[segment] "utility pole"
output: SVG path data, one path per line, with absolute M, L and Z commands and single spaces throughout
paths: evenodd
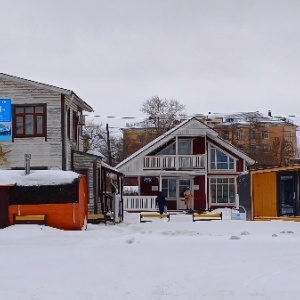
M 107 123 L 106 125 L 107 139 L 108 155 L 109 164 L 111 167 L 112 163 L 111 151 L 110 142 L 109 131 L 109 127 Z

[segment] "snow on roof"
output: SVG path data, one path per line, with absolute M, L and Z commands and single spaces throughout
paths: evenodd
M 0 170 L 0 186 L 14 185 L 23 186 L 32 186 L 47 185 L 68 184 L 73 182 L 77 178 L 81 176 L 80 174 L 71 171 L 53 170 L 31 170 L 29 174 L 26 175 L 24 170 Z
M 86 152 L 86 153 L 101 157 L 101 158 L 105 158 L 105 156 L 100 152 L 96 150 L 90 150 Z
M 107 169 L 111 170 L 112 171 L 116 172 L 120 174 L 122 174 L 122 172 L 121 172 L 117 169 L 109 165 L 104 162 L 102 162 L 101 165 Z

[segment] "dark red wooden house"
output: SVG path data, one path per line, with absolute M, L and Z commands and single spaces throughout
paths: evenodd
M 124 211 L 155 210 L 155 198 L 160 190 L 166 196 L 169 210 L 182 210 L 186 208 L 183 198 L 184 188 L 189 187 L 195 196 L 191 207 L 195 210 L 204 210 L 223 207 L 231 207 L 238 206 L 237 186 L 239 174 L 247 170 L 247 166 L 253 164 L 254 160 L 232 145 L 220 138 L 217 132 L 196 118 L 192 118 L 181 123 L 145 146 L 120 163 L 116 168 L 125 175 L 125 187 L 127 182 L 135 180 L 139 192 L 139 196 L 123 196 Z

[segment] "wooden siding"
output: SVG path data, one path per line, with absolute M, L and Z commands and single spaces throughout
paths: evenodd
M 202 210 L 206 209 L 206 205 L 205 186 L 205 176 L 198 176 L 194 178 L 194 185 L 198 185 L 199 187 L 199 189 L 198 190 L 194 190 L 194 209 L 197 210 Z
M 30 163 L 32 167 L 57 167 L 62 169 L 62 155 L 66 155 L 67 163 L 67 170 L 71 170 L 71 149 L 77 149 L 78 145 L 73 141 L 65 140 L 66 146 L 66 153 L 62 153 L 61 108 L 61 94 L 34 86 L 22 84 L 14 80 L 0 79 L 0 98 L 8 98 L 12 100 L 12 105 L 19 104 L 37 104 L 39 103 L 47 105 L 47 134 L 46 138 L 15 138 L 13 142 L 2 142 L 1 145 L 5 152 L 10 151 L 7 155 L 7 162 L 2 165 L 2 168 L 8 169 L 11 168 L 24 168 L 24 154 L 31 154 L 31 159 Z M 78 107 L 74 103 L 69 96 L 65 96 L 65 104 L 71 108 L 71 113 L 74 111 L 78 111 Z M 71 131 L 73 127 L 71 123 Z M 65 132 L 67 129 L 65 125 Z
M 152 180 L 148 183 L 147 183 L 143 180 L 147 177 L 141 177 L 140 180 L 140 195 L 143 196 L 157 196 L 158 194 L 158 190 L 156 191 L 152 191 L 152 186 L 157 186 L 159 190 L 159 182 L 157 177 L 148 177 Z
M 84 155 L 84 153 L 80 154 L 76 152 L 74 152 L 73 161 L 74 170 L 75 172 L 79 170 L 88 170 L 88 176 L 87 180 L 88 186 L 88 211 L 91 213 L 95 212 L 94 211 L 94 200 L 99 198 L 98 190 L 100 182 L 100 178 L 98 176 L 98 171 L 97 172 L 96 170 L 97 174 L 94 174 L 94 161 L 96 161 L 97 169 L 98 170 L 101 168 L 101 159 L 95 156 L 89 155 Z M 96 182 L 95 180 L 96 177 Z
M 197 137 L 193 140 L 193 153 L 194 155 L 199 154 L 205 154 L 205 152 L 206 154 L 205 137 L 199 136 Z
M 277 187 L 276 172 L 269 172 L 271 173 L 252 174 L 251 184 L 252 194 L 253 216 L 260 216 L 277 217 L 278 214 L 277 209 Z

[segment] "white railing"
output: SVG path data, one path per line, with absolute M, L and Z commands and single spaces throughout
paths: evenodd
M 155 208 L 156 200 L 156 196 L 123 196 L 123 203 L 124 211 L 136 211 L 140 210 L 151 211 L 158 210 Z
M 144 169 L 174 169 L 178 170 L 195 169 L 201 169 L 205 168 L 205 155 L 169 155 L 167 156 L 146 156 L 144 157 L 143 166 Z

